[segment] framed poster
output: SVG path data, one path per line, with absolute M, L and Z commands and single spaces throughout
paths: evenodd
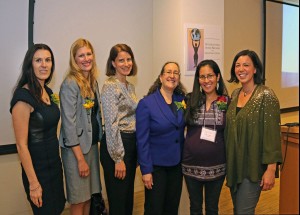
M 190 75 L 194 75 L 197 66 L 202 60 L 206 59 L 210 59 L 215 61 L 219 65 L 220 69 L 223 69 L 223 35 L 221 29 L 221 27 L 198 24 L 184 24 L 184 57 L 185 75 L 189 76 Z

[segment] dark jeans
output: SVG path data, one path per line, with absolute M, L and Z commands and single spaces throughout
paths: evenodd
M 154 169 L 152 173 L 153 181 L 153 186 L 151 190 L 145 189 L 145 203 L 144 207 L 145 211 L 144 215 L 177 215 L 179 206 L 182 188 L 182 179 L 183 181 L 181 166 L 179 163 L 178 165 L 170 167 L 154 166 Z
M 246 179 L 243 179 L 242 183 L 238 185 L 237 190 L 235 193 L 231 188 L 231 195 L 234 207 L 234 214 L 236 215 L 251 214 L 255 214 L 255 209 L 259 200 L 259 199 L 261 192 L 260 181 L 258 182 L 252 182 L 249 180 L 245 178 Z
M 105 134 L 102 139 L 100 147 L 100 158 L 102 166 L 103 166 L 105 183 L 106 187 L 107 194 L 109 206 L 109 215 L 132 215 L 134 194 L 134 182 L 137 164 L 136 140 L 135 133 L 131 134 L 125 133 L 121 133 L 121 135 L 125 152 L 124 161 L 126 168 L 126 176 L 122 181 L 114 176 L 115 170 L 115 162 L 111 158 L 108 152 L 105 138 Z
M 212 181 L 200 181 L 191 177 L 185 175 L 185 179 L 189 195 L 190 203 L 190 214 L 193 215 L 202 215 L 203 213 L 203 192 L 204 192 L 205 200 L 205 207 L 206 215 L 217 215 L 218 213 L 218 207 L 219 199 L 225 176 L 219 179 Z M 204 187 L 204 191 L 203 190 Z

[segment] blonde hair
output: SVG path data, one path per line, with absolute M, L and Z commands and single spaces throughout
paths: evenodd
M 94 90 L 96 89 L 97 85 L 97 81 L 98 71 L 96 63 L 95 53 L 93 47 L 89 41 L 85 39 L 79 38 L 72 45 L 70 51 L 70 56 L 68 73 L 67 77 L 75 80 L 77 83 L 80 89 L 81 95 L 85 98 L 94 98 Z M 88 79 L 84 77 L 83 72 L 76 63 L 75 58 L 77 52 L 81 47 L 86 47 L 90 49 L 91 49 L 93 57 L 92 68 Z

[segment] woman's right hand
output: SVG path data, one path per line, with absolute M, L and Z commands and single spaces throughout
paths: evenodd
M 85 177 L 89 176 L 90 172 L 89 167 L 85 160 L 86 159 L 81 159 L 83 160 L 78 161 L 78 168 L 80 177 Z
M 152 175 L 151 173 L 147 174 L 146 174 L 142 176 L 142 179 L 144 184 L 147 189 L 152 189 L 153 184 L 153 180 Z
M 43 191 L 41 186 L 40 183 L 37 187 L 33 188 L 30 185 L 30 198 L 33 203 L 39 208 L 42 207 L 42 202 L 43 204 L 42 197 L 42 191 Z
M 30 183 L 29 190 L 29 195 L 32 202 L 38 207 L 42 207 L 42 188 L 37 178 L 33 165 L 31 155 L 28 148 L 28 138 L 29 124 L 30 114 L 35 110 L 32 106 L 22 101 L 18 101 L 15 105 L 12 110 L 13 125 L 15 133 L 17 150 L 23 167 L 26 173 L 27 178 Z

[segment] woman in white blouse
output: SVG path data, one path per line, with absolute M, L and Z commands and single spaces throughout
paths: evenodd
M 135 116 L 135 112 L 137 105 L 137 100 L 134 85 L 125 80 L 127 76 L 134 76 L 137 72 L 137 66 L 131 48 L 125 44 L 117 44 L 111 48 L 109 57 L 107 61 L 106 70 L 106 75 L 110 77 L 105 81 L 102 90 L 101 98 L 105 125 L 105 134 L 102 139 L 100 149 L 100 158 L 104 171 L 105 182 L 108 198 L 110 215 L 131 215 L 133 207 L 134 181 L 137 162 L 135 127 L 136 121 Z

